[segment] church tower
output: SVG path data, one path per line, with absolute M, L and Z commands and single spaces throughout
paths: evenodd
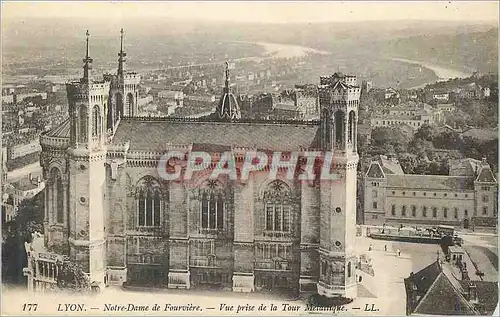
M 223 93 L 216 109 L 216 112 L 218 116 L 218 119 L 229 120 L 237 120 L 241 119 L 241 114 L 239 106 L 236 98 L 231 91 L 230 86 L 229 64 L 227 61 L 225 64 L 225 85 L 223 89 Z
M 107 74 L 104 76 L 105 80 L 110 82 L 109 101 L 109 105 L 107 115 L 107 130 L 115 131 L 120 118 L 124 116 L 137 116 L 138 112 L 138 94 L 139 84 L 141 79 L 138 73 L 126 71 L 126 57 L 127 55 L 124 50 L 124 31 L 122 27 L 120 31 L 120 47 L 118 63 L 118 67 L 116 75 L 112 74 Z
M 321 77 L 319 89 L 320 93 L 321 121 L 321 144 L 324 152 L 332 154 L 333 173 L 340 175 L 340 179 L 328 180 L 321 180 L 320 207 L 320 274 L 317 292 L 328 297 L 340 295 L 350 298 L 357 297 L 355 274 L 356 257 L 354 248 L 356 231 L 356 189 L 358 156 L 357 151 L 357 123 L 360 92 L 356 77 L 339 73 L 335 74 L 329 77 Z
M 89 53 L 89 31 L 86 32 L 86 56 L 83 60 L 84 64 L 84 73 L 81 79 L 66 85 L 69 104 L 70 126 L 70 137 L 68 153 L 69 196 L 68 200 L 69 226 L 69 251 L 70 259 L 80 264 L 85 272 L 89 275 L 91 282 L 104 283 L 106 263 L 106 244 L 104 232 L 104 217 L 105 207 L 104 198 L 106 149 L 105 116 L 107 110 L 109 86 L 109 82 L 101 80 L 95 80 L 92 75 L 92 59 Z

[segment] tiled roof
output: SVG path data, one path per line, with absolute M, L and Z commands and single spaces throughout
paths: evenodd
M 38 185 L 34 183 L 28 178 L 23 178 L 23 179 L 12 184 L 14 188 L 18 190 L 25 191 L 32 190 L 38 188 Z
M 475 315 L 474 309 L 467 301 L 459 291 L 455 289 L 455 288 L 445 274 L 439 274 L 434 283 L 427 292 L 415 309 L 414 313 L 428 315 Z
M 447 263 L 442 264 L 436 261 L 430 265 L 418 272 L 414 274 L 404 280 L 407 297 L 407 314 L 442 315 L 491 315 L 494 311 L 498 303 L 498 287 L 497 282 L 475 281 L 467 281 L 456 279 Z M 473 302 L 468 300 L 469 282 L 476 286 L 478 302 Z
M 404 174 L 400 164 L 398 162 L 390 160 L 385 156 L 380 154 L 379 158 L 379 162 L 383 169 L 386 175 L 387 174 Z
M 68 116 L 61 124 L 47 132 L 45 135 L 51 137 L 65 138 L 69 138 L 70 136 L 70 121 Z
M 437 190 L 454 190 L 452 191 L 469 190 L 474 189 L 473 178 L 462 176 L 425 175 L 420 175 L 404 174 L 402 175 L 387 175 L 388 183 L 388 187 L 396 187 L 416 189 Z
M 455 315 L 474 314 L 474 309 L 467 301 L 462 294 L 463 290 L 458 280 L 445 271 L 446 267 L 437 261 L 435 261 L 427 267 L 405 279 L 404 280 L 407 297 L 407 314 L 442 315 Z
M 480 171 L 476 180 L 476 181 L 483 182 L 496 182 L 496 180 L 489 166 L 483 166 Z
M 474 281 L 477 290 L 478 298 L 479 303 L 473 305 L 482 315 L 492 315 L 495 309 L 498 304 L 498 282 L 480 281 Z M 463 289 L 467 289 L 469 281 L 459 281 Z
M 157 151 L 162 152 L 165 148 L 167 143 L 188 145 L 193 144 L 206 144 L 230 147 L 245 147 L 266 150 L 295 150 L 315 148 L 317 143 L 319 125 L 299 123 L 277 123 L 233 122 L 229 123 L 217 122 L 200 122 L 162 119 L 154 120 L 143 120 L 136 118 L 123 118 L 118 126 L 112 144 L 121 144 L 130 140 L 130 150 Z
M 481 161 L 475 159 L 469 158 L 465 158 L 467 159 L 463 159 L 451 160 L 449 162 L 451 175 L 458 176 L 458 175 L 463 176 L 467 175 L 472 176 L 474 176 L 475 172 L 478 171 L 480 165 L 481 167 Z
M 378 162 L 372 162 L 367 173 L 366 174 L 367 177 L 374 178 L 384 178 L 385 176 Z

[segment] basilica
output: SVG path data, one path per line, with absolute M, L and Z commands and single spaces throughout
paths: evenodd
M 231 93 L 228 70 L 220 101 L 214 113 L 206 118 L 186 119 L 138 117 L 137 101 L 141 75 L 127 71 L 122 32 L 117 74 L 105 74 L 101 80 L 93 74 L 88 32 L 82 79 L 67 83 L 69 117 L 57 127 L 41 136 L 43 176 L 47 185 L 45 191 L 44 246 L 51 255 L 28 252 L 32 263 L 27 271 L 29 287 L 36 288 L 58 275 L 53 263 L 61 255 L 80 265 L 93 283 L 191 289 L 213 287 L 240 292 L 267 291 L 282 289 L 293 291 L 314 291 L 329 297 L 337 296 L 356 297 L 355 262 L 356 208 L 357 124 L 360 90 L 355 76 L 338 73 L 320 78 L 319 90 L 321 113 L 320 121 L 249 121 L 241 118 L 237 98 Z M 196 172 L 190 180 L 164 180 L 157 171 L 158 159 L 167 151 L 178 151 L 187 155 L 193 151 L 202 151 L 213 154 L 230 151 L 236 158 L 247 151 L 280 152 L 284 153 L 310 151 L 333 154 L 331 169 L 341 177 L 335 180 L 291 180 L 278 173 L 277 179 L 269 179 L 265 170 L 251 172 L 247 180 L 236 180 L 221 176 L 217 180 L 208 179 L 208 171 Z

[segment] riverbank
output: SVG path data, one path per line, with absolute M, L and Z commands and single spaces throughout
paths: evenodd
M 441 81 L 446 81 L 450 79 L 459 78 L 466 78 L 472 76 L 473 71 L 466 71 L 455 69 L 449 68 L 441 65 L 437 65 L 432 63 L 420 61 L 412 60 L 401 58 L 389 58 L 390 60 L 413 65 L 418 65 L 424 68 L 429 69 L 434 72 L 434 73 L 438 79 L 435 81 L 424 83 L 420 85 L 409 88 L 412 89 L 416 89 L 425 87 L 426 85 Z

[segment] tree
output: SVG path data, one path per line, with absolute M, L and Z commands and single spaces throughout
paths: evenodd
M 26 242 L 31 242 L 32 237 L 32 233 L 36 231 L 43 232 L 44 200 L 44 190 L 30 199 L 26 199 L 21 202 L 19 206 L 18 212 L 14 220 L 9 224 L 9 228 L 3 228 L 3 232 L 8 232 L 2 244 L 2 280 L 8 283 L 17 284 L 24 283 L 24 279 L 22 269 L 27 265 L 27 259 L 24 244 Z
M 397 128 L 381 127 L 377 127 L 372 130 L 372 139 L 375 145 L 382 146 L 386 144 L 398 145 L 399 144 L 407 144 L 408 140 L 407 136 Z
M 446 131 L 441 133 L 434 136 L 433 142 L 432 142 L 435 148 L 441 149 L 454 150 L 462 148 L 463 144 L 462 138 L 461 137 L 457 132 L 453 131 Z
M 417 159 L 415 156 L 407 154 L 403 154 L 398 157 L 398 160 L 405 174 L 413 174 L 415 173 L 415 169 L 418 163 Z
M 426 141 L 432 141 L 435 134 L 435 132 L 434 128 L 427 124 L 425 124 L 421 126 L 414 135 L 414 139 L 420 139 Z
M 439 170 L 440 166 L 439 164 L 435 162 L 431 162 L 428 166 L 426 172 L 426 174 L 431 175 L 438 175 Z
M 90 290 L 90 282 L 88 277 L 83 271 L 81 267 L 77 264 L 68 260 L 64 260 L 63 262 L 58 262 L 58 271 L 57 284 L 59 288 L 64 289 L 70 290 L 78 292 L 85 292 Z

